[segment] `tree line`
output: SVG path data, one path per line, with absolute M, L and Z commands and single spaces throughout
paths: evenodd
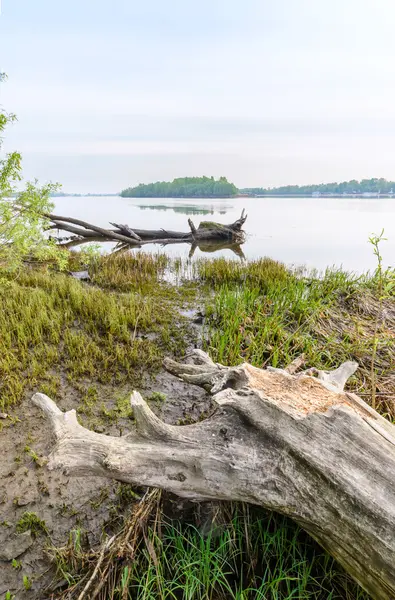
M 221 177 L 217 180 L 212 177 L 207 177 L 188 177 L 175 179 L 171 182 L 158 182 L 147 184 L 143 184 L 123 190 L 120 195 L 124 197 L 175 198 L 188 198 L 192 197 L 201 198 L 230 197 L 238 195 L 238 190 L 234 184 L 229 182 L 225 177 Z
M 385 194 L 393 191 L 395 194 L 395 182 L 380 178 L 372 178 L 370 179 L 363 179 L 359 181 L 354 179 L 349 181 L 312 185 L 292 185 L 270 188 L 245 188 L 239 191 L 243 193 L 259 194 L 285 194 L 289 195 L 296 194 L 301 195 L 303 194 L 310 195 L 315 192 L 324 193 L 345 194 L 381 193 Z

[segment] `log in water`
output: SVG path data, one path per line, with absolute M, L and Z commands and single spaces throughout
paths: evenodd
M 51 222 L 50 229 L 58 229 L 69 232 L 76 236 L 72 242 L 93 241 L 115 241 L 129 246 L 138 247 L 151 243 L 169 244 L 176 243 L 189 243 L 195 246 L 202 242 L 225 242 L 238 245 L 245 242 L 245 233 L 242 228 L 247 218 L 244 208 L 241 217 L 233 223 L 225 225 L 214 222 L 202 221 L 197 229 L 190 218 L 188 221 L 190 232 L 169 231 L 164 229 L 156 230 L 144 230 L 133 228 L 126 224 L 110 223 L 115 229 L 103 228 L 78 219 L 51 214 L 46 215 Z

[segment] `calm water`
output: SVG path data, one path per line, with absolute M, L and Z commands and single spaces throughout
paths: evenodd
M 395 251 L 395 199 L 356 199 L 276 198 L 258 199 L 246 198 L 209 200 L 183 199 L 145 199 L 113 197 L 65 197 L 56 199 L 56 213 L 79 218 L 101 226 L 109 227 L 109 221 L 126 223 L 132 227 L 144 229 L 167 229 L 189 231 L 187 220 L 190 216 L 197 226 L 201 220 L 214 220 L 227 225 L 239 218 L 242 208 L 247 209 L 248 217 L 244 228 L 249 236 L 242 247 L 246 258 L 251 259 L 266 256 L 294 265 L 304 265 L 322 270 L 329 266 L 342 266 L 347 270 L 360 272 L 375 268 L 375 262 L 368 239 L 372 232 L 378 233 L 384 228 L 388 241 L 382 243 L 382 253 L 386 265 L 394 265 Z M 167 246 L 162 250 L 172 256 L 188 256 L 190 245 L 179 245 Z M 193 256 L 221 256 L 238 258 L 229 248 L 213 254 L 204 254 L 198 248 Z M 156 252 L 162 247 L 148 245 L 144 250 Z M 113 246 L 108 242 L 104 247 L 109 249 Z

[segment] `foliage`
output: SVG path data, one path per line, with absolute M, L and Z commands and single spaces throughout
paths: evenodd
M 159 392 L 155 391 L 151 393 L 151 394 L 147 399 L 148 401 L 157 402 L 165 402 L 167 396 L 163 392 Z
M 315 192 L 326 194 L 348 194 L 379 193 L 387 194 L 395 191 L 395 182 L 386 180 L 382 178 L 370 178 L 372 179 L 353 180 L 341 182 L 335 182 L 323 184 L 309 185 L 292 185 L 270 188 L 245 188 L 239 191 L 244 193 L 259 194 L 266 195 L 264 194 L 309 195 Z
M 48 530 L 46 526 L 45 521 L 39 518 L 36 513 L 27 511 L 23 513 L 16 526 L 16 531 L 19 533 L 30 531 L 33 537 L 37 537 L 39 534 L 43 534 L 48 535 Z
M 51 210 L 52 206 L 50 196 L 59 186 L 50 183 L 40 187 L 36 182 L 28 182 L 23 192 L 18 192 L 17 188 L 22 179 L 21 168 L 21 155 L 17 152 L 10 152 L 0 159 L 0 264 L 10 270 L 17 268 L 24 257 L 38 253 L 43 257 L 48 250 L 52 258 L 59 256 L 54 251 L 52 243 L 44 235 L 44 229 L 48 221 L 43 215 Z M 15 122 L 16 116 L 0 110 L 0 136 L 7 126 Z M 5 75 L 0 74 L 0 82 L 5 80 Z M 2 146 L 0 137 L 0 152 Z
M 136 562 L 131 565 L 129 578 L 129 594 L 131 599 L 146 600 L 180 598 L 199 600 L 290 600 L 296 598 L 301 600 L 329 598 L 341 600 L 347 587 L 352 598 L 366 599 L 366 595 L 353 583 L 348 580 L 331 559 L 298 528 L 285 518 L 258 510 L 250 509 L 244 505 L 234 505 L 226 516 L 226 525 L 212 529 L 206 536 L 200 529 L 175 523 L 163 526 L 160 536 L 151 531 L 150 543 Z M 117 598 L 122 599 L 122 581 Z
M 159 182 L 148 184 L 140 184 L 136 187 L 126 189 L 121 192 L 121 196 L 126 197 L 167 197 L 171 198 L 184 197 L 210 198 L 215 197 L 231 197 L 236 195 L 238 191 L 234 184 L 228 182 L 225 177 L 220 177 L 218 181 L 211 177 L 187 177 L 174 179 L 172 182 Z
M 22 568 L 22 564 L 21 561 L 14 558 L 13 560 L 12 558 L 12 567 L 16 570 L 20 570 Z
M 140 388 L 146 375 L 159 368 L 164 354 L 179 352 L 188 340 L 178 311 L 186 297 L 187 284 L 176 288 L 162 280 L 167 269 L 182 271 L 182 266 L 161 255 L 138 253 L 95 258 L 89 268 L 93 286 L 88 286 L 62 274 L 31 270 L 23 273 L 0 293 L 3 310 L 0 316 L 0 335 L 3 345 L 0 373 L 2 377 L 1 397 L 3 409 L 23 397 L 25 389 L 35 387 L 55 397 L 67 380 L 66 394 L 73 387 L 80 396 L 79 415 L 110 424 L 132 415 L 127 394 L 132 387 Z M 378 276 L 351 277 L 342 271 L 331 271 L 322 275 L 297 273 L 268 258 L 245 264 L 222 259 L 196 262 L 194 275 L 207 302 L 205 340 L 214 359 L 227 364 L 237 364 L 246 360 L 260 367 L 267 364 L 285 366 L 303 352 L 310 367 L 330 368 L 349 358 L 356 359 L 361 365 L 350 387 L 370 399 L 370 363 L 375 335 L 377 340 L 375 367 L 380 388 L 378 409 L 389 414 L 395 391 L 393 386 L 395 314 L 393 289 L 384 284 L 380 293 Z M 294 524 L 280 516 L 238 505 L 211 533 L 201 529 L 201 518 L 194 526 L 161 520 L 161 532 L 139 526 L 143 540 L 130 561 L 130 550 L 124 558 L 111 559 L 111 592 L 114 598 L 171 598 L 265 600 L 322 598 L 360 600 L 367 597 L 322 550 Z M 77 598 L 87 579 L 86 567 L 95 568 L 91 549 L 85 551 L 76 533 L 64 552 L 56 552 L 58 572 L 71 588 L 63 597 Z M 125 385 L 113 403 L 102 408 L 100 384 Z M 127 504 L 136 497 L 131 488 L 121 488 L 118 502 Z M 148 398 L 159 403 L 166 398 L 155 392 Z M 380 317 L 376 334 L 374 328 L 376 316 L 384 312 L 386 321 Z M 23 527 L 31 528 L 31 518 L 25 514 Z M 98 599 L 112 597 L 104 587 Z M 107 502 L 104 491 L 94 504 Z M 34 461 L 30 446 L 24 450 Z

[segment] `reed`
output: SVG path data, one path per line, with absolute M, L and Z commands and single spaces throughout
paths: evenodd
M 234 366 L 246 360 L 259 368 L 269 364 L 276 367 L 285 367 L 300 354 L 304 354 L 307 365 L 321 369 L 333 369 L 346 360 L 356 360 L 360 367 L 351 382 L 352 389 L 369 402 L 371 394 L 372 360 L 374 355 L 376 385 L 378 389 L 376 408 L 391 419 L 395 418 L 394 396 L 395 392 L 395 304 L 392 287 L 384 299 L 377 291 L 377 273 L 357 277 L 338 270 L 328 270 L 322 274 L 303 274 L 284 269 L 283 265 L 264 259 L 244 266 L 230 261 L 215 261 L 199 265 L 199 277 L 214 286 L 215 294 L 208 300 L 206 308 L 206 347 L 215 361 Z M 218 279 L 214 276 L 218 269 Z

